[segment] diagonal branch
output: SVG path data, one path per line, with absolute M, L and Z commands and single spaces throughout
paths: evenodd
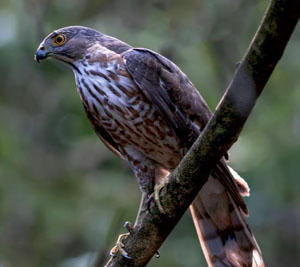
M 202 133 L 176 169 L 172 173 L 169 177 L 169 189 L 164 188 L 161 192 L 161 202 L 167 214 L 160 214 L 156 206 L 151 207 L 151 214 L 146 210 L 141 212 L 133 231 L 124 242 L 125 249 L 133 259 L 128 261 L 119 255 L 110 259 L 106 266 L 145 266 L 150 260 L 173 229 L 206 181 L 210 171 L 237 139 L 256 101 L 266 84 L 273 70 L 281 57 L 300 16 L 300 0 L 272 0 L 253 39 L 231 82 L 217 108 L 216 112 Z

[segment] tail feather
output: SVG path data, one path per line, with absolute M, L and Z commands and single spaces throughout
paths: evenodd
M 194 222 L 204 254 L 209 266 L 219 267 L 230 266 L 238 267 L 243 266 L 250 266 L 263 267 L 264 265 L 259 247 L 246 222 L 246 214 L 235 203 L 230 195 L 218 180 L 210 177 L 207 183 L 203 186 L 198 195 L 190 207 Z M 247 184 L 240 181 L 244 188 L 244 194 L 248 187 Z
M 224 245 L 221 238 L 220 238 L 218 233 L 214 224 L 208 215 L 205 217 L 204 207 L 202 205 L 200 201 L 198 201 L 198 197 L 194 201 L 190 208 L 194 222 L 194 223 L 204 255 L 209 267 L 216 266 L 214 267 L 225 266 L 230 264 L 226 259 L 226 255 L 224 252 Z M 223 260 L 225 261 L 223 265 Z

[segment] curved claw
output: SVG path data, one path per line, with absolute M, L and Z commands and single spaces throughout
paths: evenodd
M 160 254 L 158 250 L 155 252 L 155 258 L 160 258 Z
M 125 258 L 129 260 L 132 260 L 132 256 L 131 258 L 125 250 L 124 251 L 124 246 L 123 241 L 129 234 L 130 233 L 126 233 L 119 236 L 115 246 L 111 249 L 110 254 L 112 257 L 116 257 L 119 254 Z
M 162 214 L 164 214 L 166 213 L 162 205 L 161 204 L 160 199 L 160 195 L 159 197 L 161 191 L 165 186 L 168 191 L 169 189 L 169 183 L 163 183 L 154 187 L 154 190 L 152 194 L 150 195 L 149 196 L 146 202 L 146 206 L 149 213 L 151 214 L 151 209 L 150 209 L 153 198 L 159 210 Z
M 121 255 L 125 258 L 129 260 L 132 260 L 133 258 L 129 256 L 127 252 L 123 249 L 122 250 Z
M 124 226 L 130 234 L 131 232 L 132 234 L 133 228 L 134 228 L 132 223 L 128 221 L 126 221 L 124 225 Z
M 151 204 L 153 200 L 153 195 L 152 194 L 150 195 L 149 196 L 146 202 L 146 206 L 149 213 L 152 214 L 151 211 L 150 206 L 151 208 Z
M 166 187 L 167 193 L 169 191 L 170 187 L 170 182 L 168 182 L 166 183 Z

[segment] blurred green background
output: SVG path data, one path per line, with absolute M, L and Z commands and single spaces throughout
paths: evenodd
M 178 64 L 200 91 L 212 109 L 216 106 L 233 74 L 236 64 L 244 54 L 269 1 L 225 0 L 187 0 L 183 1 L 159 0 L 140 1 L 102 0 L 27 0 L 0 0 L 0 7 L 0 225 L 0 267 L 7 267 L 81 267 L 90 266 L 100 250 L 103 261 L 119 235 L 125 231 L 123 224 L 125 220 L 134 221 L 139 202 L 140 194 L 136 181 L 126 164 L 105 148 L 92 131 L 86 118 L 76 91 L 73 74 L 67 67 L 56 61 L 50 60 L 37 64 L 33 60 L 34 53 L 44 36 L 55 29 L 69 25 L 82 25 L 91 27 L 119 38 L 137 47 L 147 47 L 165 55 Z M 256 106 L 238 141 L 231 150 L 231 164 L 248 182 L 252 190 L 252 196 L 248 201 L 250 213 L 249 222 L 261 247 L 267 266 L 300 266 L 300 176 L 300 30 L 299 25 L 291 39 L 284 55 Z M 189 211 L 160 249 L 161 259 L 153 259 L 148 266 L 205 266 Z

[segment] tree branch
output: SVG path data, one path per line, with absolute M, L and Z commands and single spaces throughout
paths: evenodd
M 167 214 L 161 214 L 154 204 L 151 208 L 151 215 L 146 209 L 141 212 L 133 231 L 124 242 L 125 249 L 133 259 L 128 260 L 119 255 L 110 259 L 106 266 L 145 266 L 150 260 L 180 219 L 208 178 L 210 171 L 237 139 L 256 101 L 266 84 L 271 74 L 282 55 L 289 39 L 299 19 L 300 13 L 300 0 L 272 0 L 256 33 L 228 88 L 219 104 L 215 113 L 202 133 L 175 170 L 170 174 L 168 191 L 165 187 L 161 192 L 160 199 Z

